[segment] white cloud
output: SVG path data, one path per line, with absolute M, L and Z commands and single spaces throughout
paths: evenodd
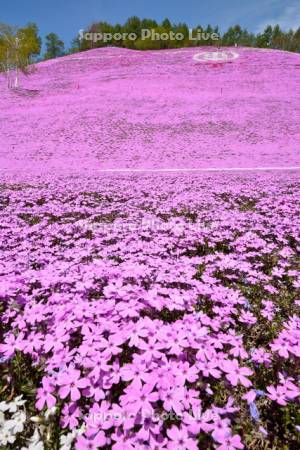
M 263 31 L 267 25 L 273 25 L 279 24 L 283 30 L 296 29 L 300 27 L 300 3 L 292 5 L 286 6 L 282 12 L 268 19 L 261 22 L 257 28 L 257 31 Z

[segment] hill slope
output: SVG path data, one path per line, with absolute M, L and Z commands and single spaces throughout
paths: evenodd
M 51 168 L 60 169 L 131 167 L 185 167 L 294 165 L 299 159 L 300 132 L 299 128 L 300 106 L 300 55 L 281 52 L 249 49 L 237 49 L 239 56 L 238 60 L 218 66 L 197 62 L 192 57 L 204 49 L 194 49 L 142 52 L 112 48 L 93 50 L 37 64 L 34 74 L 22 81 L 22 88 L 29 90 L 13 93 L 6 91 L 4 79 L 0 81 L 1 104 L 0 109 L 0 165 L 5 168 Z
M 300 219 L 299 170 L 278 171 L 203 173 L 98 173 L 100 167 L 231 167 L 299 164 L 299 102 L 298 83 L 299 55 L 241 49 L 239 59 L 220 67 L 194 62 L 194 50 L 140 53 L 126 50 L 104 49 L 41 63 L 19 92 L 8 92 L 1 81 L 0 144 L 1 157 L 0 184 L 0 360 L 1 448 L 58 448 L 130 450 L 211 449 L 299 449 L 299 364 L 300 350 L 299 289 Z

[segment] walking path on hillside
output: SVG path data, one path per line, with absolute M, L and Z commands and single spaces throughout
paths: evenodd
M 99 169 L 98 172 L 158 172 L 222 172 L 241 171 L 245 172 L 246 171 L 281 171 L 300 170 L 300 166 L 294 166 L 292 167 L 244 167 L 222 168 L 172 168 L 150 169 L 123 168 L 113 169 Z

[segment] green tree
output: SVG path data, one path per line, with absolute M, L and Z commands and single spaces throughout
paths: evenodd
M 159 40 L 157 40 L 153 41 L 149 38 L 141 40 L 141 39 L 136 40 L 134 44 L 135 49 L 140 50 L 156 50 L 160 49 L 160 45 L 161 45 Z
M 10 88 L 10 78 L 11 62 L 12 64 L 11 57 L 11 51 L 12 41 L 14 36 L 14 32 L 13 28 L 5 24 L 0 24 L 0 72 L 5 72 L 7 76 L 8 84 Z
M 58 57 L 63 55 L 64 53 L 64 45 L 63 41 L 59 39 L 58 35 L 54 33 L 49 33 L 46 37 L 46 52 L 44 56 L 45 59 L 50 59 Z
M 113 27 L 113 34 L 122 34 L 122 25 L 118 23 Z M 122 40 L 117 40 L 113 39 L 111 43 L 113 46 L 122 47 Z
M 169 32 L 172 28 L 172 25 L 169 19 L 167 18 L 163 20 L 161 24 L 161 27 L 165 29 L 165 30 Z
M 247 29 L 244 29 L 241 36 L 240 42 L 239 44 L 243 46 L 250 47 L 254 47 L 255 45 L 255 36 L 253 33 L 249 33 Z
M 100 40 L 96 42 L 84 39 L 80 42 L 77 37 L 72 43 L 70 52 L 81 51 L 96 47 L 102 47 L 110 45 L 128 48 L 144 50 L 167 48 L 174 48 L 201 45 L 214 46 L 218 45 L 233 46 L 236 44 L 248 47 L 277 48 L 296 52 L 300 52 L 300 28 L 295 31 L 290 30 L 286 32 L 282 31 L 278 25 L 273 28 L 270 24 L 263 32 L 256 35 L 250 32 L 246 29 L 242 29 L 239 24 L 230 27 L 224 34 L 221 39 L 212 39 L 211 36 L 214 33 L 220 36 L 219 28 L 209 25 L 205 28 L 199 26 L 193 29 L 193 37 L 200 31 L 205 35 L 206 39 L 202 36 L 200 40 L 189 40 L 189 27 L 184 23 L 172 24 L 168 18 L 164 19 L 159 25 L 155 20 L 145 18 L 140 20 L 137 16 L 132 16 L 122 25 L 118 24 L 112 25 L 106 22 L 101 22 L 95 23 L 87 28 L 86 32 L 95 33 L 109 33 L 113 34 L 134 33 L 137 35 L 137 40 L 123 39 L 117 39 L 106 42 Z M 141 40 L 141 29 L 150 29 L 157 33 L 170 33 L 171 31 L 183 34 L 184 39 L 180 40 L 163 39 L 157 40 L 145 39 Z
M 71 46 L 68 51 L 67 53 L 70 54 L 76 53 L 81 51 L 83 50 L 81 41 L 79 37 L 80 36 L 76 36 L 71 42 Z
M 271 47 L 274 48 L 281 48 L 284 46 L 285 36 L 283 32 L 281 30 L 279 25 L 275 25 L 272 32 L 271 41 Z
M 128 18 L 123 27 L 123 33 L 135 33 L 140 39 L 141 33 L 141 21 L 137 16 L 133 16 L 129 18 Z
M 290 50 L 295 52 L 299 52 L 300 54 L 300 26 L 293 34 L 293 35 L 291 43 L 291 48 Z
M 23 42 L 23 49 L 29 58 L 30 62 L 34 61 L 40 54 L 42 41 L 38 34 L 39 32 L 37 25 L 33 23 L 29 23 L 26 27 L 20 28 L 18 31 L 18 35 Z
M 214 45 L 215 43 L 211 38 L 211 36 L 214 31 L 211 25 L 209 23 L 206 28 L 206 29 L 203 30 L 203 35 L 204 33 L 205 38 L 201 40 L 201 45 Z
M 144 29 L 155 29 L 158 25 L 158 24 L 155 20 L 149 19 L 143 19 L 141 22 L 141 28 Z
M 178 23 L 173 26 L 173 31 L 176 33 L 182 34 L 184 38 L 182 39 L 184 40 L 178 40 L 172 41 L 172 47 L 176 47 L 177 48 L 182 47 L 186 47 L 190 45 L 192 45 L 189 39 L 189 30 L 188 26 L 184 23 Z
M 273 30 L 272 26 L 268 25 L 270 26 L 267 26 L 262 34 L 258 34 L 256 40 L 256 46 L 262 48 L 266 48 L 271 47 Z
M 200 25 L 199 25 L 194 28 L 190 29 L 192 30 L 192 35 L 194 38 L 199 35 L 197 34 L 199 33 L 204 33 L 204 30 L 202 26 Z M 204 41 L 202 39 L 199 39 L 191 41 L 191 45 L 194 46 L 204 45 Z
M 38 29 L 36 25 L 31 23 L 22 28 L 18 28 L 3 24 L 0 24 L 0 71 L 6 72 L 7 82 L 9 88 L 15 87 L 15 88 L 19 87 L 19 75 L 20 71 L 26 74 L 30 73 L 30 65 L 33 61 L 35 57 L 39 55 L 41 47 L 41 40 L 38 35 Z
M 234 27 L 229 27 L 228 31 L 224 33 L 223 37 L 222 38 L 222 44 L 226 46 L 233 46 L 236 44 L 241 44 L 242 37 L 243 35 L 243 31 L 239 25 L 235 25 Z

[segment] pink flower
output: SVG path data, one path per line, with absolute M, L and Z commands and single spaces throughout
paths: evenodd
M 56 403 L 56 398 L 51 394 L 54 392 L 54 388 L 50 378 L 44 377 L 42 380 L 42 385 L 43 387 L 38 389 L 37 392 L 37 397 L 38 399 L 35 405 L 38 410 L 42 410 L 46 403 L 48 409 L 52 408 Z
M 223 407 L 212 406 L 213 411 L 218 413 L 220 415 L 225 415 L 234 413 L 238 411 L 241 408 L 234 406 L 234 398 L 230 396 L 229 395 L 226 405 Z
M 171 368 L 169 364 L 165 366 L 159 367 L 156 369 L 150 372 L 149 371 L 145 373 L 146 381 L 155 383 L 156 386 L 158 390 L 163 389 L 167 389 L 175 385 L 176 375 Z
M 77 403 L 73 403 L 69 405 L 65 404 L 62 410 L 62 414 L 61 423 L 64 428 L 68 427 L 72 430 L 77 427 L 79 423 L 78 419 L 81 415 L 81 414 L 80 410 L 76 404 Z
M 219 442 L 223 442 L 223 440 L 231 434 L 230 425 L 230 421 L 227 417 L 223 419 L 219 417 L 220 418 L 215 419 L 213 423 L 212 436 L 213 438 Z
M 184 391 L 184 396 L 183 403 L 184 407 L 188 410 L 190 406 L 200 407 L 201 402 L 199 398 L 199 392 L 193 389 L 189 389 L 185 388 Z
M 16 337 L 12 334 L 7 335 L 5 339 L 4 343 L 0 343 L 0 353 L 5 355 L 6 358 L 10 358 L 14 353 L 17 350 L 21 350 L 23 347 L 24 333 L 21 333 Z
M 168 450 L 197 450 L 198 448 L 197 444 L 195 440 L 189 437 L 186 427 L 183 427 L 179 428 L 175 426 L 171 426 L 173 427 L 167 430 L 167 434 L 171 441 L 172 442 L 168 442 Z
M 217 361 L 213 360 L 208 360 L 210 361 L 203 362 L 199 362 L 197 365 L 197 366 L 199 370 L 203 375 L 203 376 L 207 377 L 211 376 L 218 379 L 219 378 L 221 377 L 221 373 L 219 369 L 218 370 L 219 364 Z
M 278 298 L 282 287 L 291 291 L 291 299 L 297 299 L 296 289 L 300 280 L 296 267 L 299 250 L 296 206 L 300 199 L 295 187 L 296 173 L 220 175 L 109 175 L 98 178 L 96 165 L 86 172 L 86 149 L 93 149 L 95 163 L 108 164 L 106 152 L 111 151 L 116 164 L 119 150 L 126 155 L 125 165 L 132 168 L 132 154 L 138 166 L 168 166 L 153 147 L 153 136 L 161 135 L 160 148 L 166 148 L 171 135 L 179 154 L 186 136 L 191 148 L 196 140 L 185 126 L 162 127 L 157 125 L 171 118 L 162 110 L 145 132 L 147 136 L 136 133 L 145 117 L 140 121 L 141 107 L 131 120 L 121 120 L 117 143 L 109 135 L 120 121 L 111 113 L 96 128 L 106 135 L 102 154 L 89 140 L 92 123 L 85 120 L 86 108 L 78 126 L 80 133 L 73 133 L 58 119 L 50 136 L 52 144 L 44 153 L 45 143 L 36 139 L 43 127 L 24 127 L 22 151 L 17 155 L 13 148 L 14 132 L 3 134 L 8 138 L 12 165 L 24 165 L 24 170 L 17 169 L 13 175 L 5 172 L 0 194 L 0 249 L 3 254 L 0 264 L 0 319 L 2 327 L 0 365 L 7 377 L 6 384 L 11 384 L 16 357 L 31 362 L 34 369 L 42 366 L 41 384 L 36 386 L 36 408 L 44 411 L 59 403 L 61 407 L 58 434 L 77 429 L 75 440 L 78 449 L 112 448 L 116 450 L 179 449 L 201 447 L 201 434 L 212 440 L 207 446 L 236 450 L 243 445 L 243 430 L 235 436 L 246 411 L 253 420 L 251 433 L 262 439 L 259 416 L 265 400 L 284 410 L 299 399 L 298 358 L 300 354 L 300 320 L 294 313 L 297 300 L 291 306 L 289 319 L 285 306 Z M 108 48 L 78 55 L 91 60 L 104 50 L 99 63 L 109 77 L 121 66 L 124 73 L 134 69 L 135 52 Z M 57 92 L 57 79 L 48 76 L 55 66 L 45 62 L 27 83 L 29 87 L 41 83 L 41 91 Z M 145 70 L 162 58 L 164 69 L 171 70 L 173 56 L 171 52 L 139 54 L 139 63 L 146 62 Z M 62 73 L 74 70 L 74 76 L 84 79 L 83 65 L 65 57 L 55 65 Z M 56 148 L 67 165 L 75 154 L 82 164 L 76 165 L 76 176 L 71 165 L 58 176 L 50 168 L 61 163 L 55 157 Z M 36 177 L 26 173 L 28 164 L 22 157 L 23 150 L 44 169 Z M 208 146 L 215 149 L 223 138 L 213 125 L 207 127 L 214 137 Z M 5 92 L 3 101 L 11 103 L 10 118 L 18 102 L 11 93 Z M 79 145 L 70 152 L 65 152 L 61 139 L 67 132 L 70 144 Z M 43 94 L 33 99 L 19 99 L 25 106 L 42 104 Z M 270 343 L 254 344 L 267 333 L 278 330 Z M 107 95 L 98 113 L 118 104 Z M 143 162 L 135 152 L 142 142 L 147 151 Z M 109 92 L 118 95 L 117 83 L 105 83 Z M 273 363 L 273 370 L 268 371 L 268 391 L 264 382 L 265 367 Z M 96 82 L 89 91 L 98 95 L 104 86 Z M 173 162 L 181 167 L 190 155 L 181 155 Z M 153 84 L 145 82 L 137 94 L 148 88 L 151 99 Z M 278 254 L 285 246 L 290 249 L 284 258 Z M 275 443 L 277 429 L 275 425 L 270 437 Z M 3 401 L 0 407 L 8 417 L 7 406 Z M 274 258 L 277 262 L 275 272 L 269 266 Z M 39 111 L 35 107 L 34 122 L 38 123 Z M 58 88 L 59 93 L 68 95 L 72 91 Z M 276 313 L 276 330 L 270 321 Z M 190 53 L 181 58 L 185 67 Z M 196 70 L 191 58 L 188 71 Z M 0 98 L 5 84 L 0 79 Z M 4 401 L 10 392 L 8 388 L 2 395 Z M 0 133 L 7 124 L 0 120 Z M 114 53 L 120 64 L 113 64 Z M 130 157 L 129 147 L 135 147 Z
M 267 353 L 263 348 L 256 348 L 258 349 L 254 349 L 251 355 L 251 357 L 252 361 L 258 364 L 263 364 L 267 367 L 270 365 L 271 361 L 271 355 L 268 351 Z
M 176 414 L 180 415 L 182 413 L 182 409 L 183 409 L 182 403 L 184 400 L 184 388 L 175 387 L 165 390 L 160 390 L 160 397 L 163 402 L 164 410 L 169 411 L 174 410 Z
M 257 396 L 256 392 L 254 391 L 256 390 L 251 390 L 249 391 L 245 394 L 242 396 L 242 399 L 247 401 L 248 404 L 253 403 L 255 400 Z
M 80 378 L 80 371 L 78 370 L 72 369 L 59 375 L 57 382 L 60 387 L 59 392 L 60 398 L 65 399 L 70 393 L 72 401 L 76 401 L 80 399 L 81 395 L 80 389 L 84 389 L 90 385 L 90 381 L 86 378 Z
M 261 311 L 262 316 L 268 320 L 270 321 L 273 320 L 276 310 L 277 310 L 274 305 L 273 302 L 267 300 L 263 300 L 262 303 L 264 306 L 264 307 Z
M 257 319 L 251 312 L 247 311 L 242 311 L 242 312 L 239 317 L 239 321 L 246 324 L 251 325 L 255 324 L 257 321 Z
M 110 371 L 110 367 L 107 363 L 108 358 L 103 355 L 105 354 L 98 352 L 88 360 L 85 366 L 88 368 L 92 368 L 92 369 L 89 374 L 89 378 L 90 378 L 96 383 L 99 379 L 102 373 Z
M 144 360 L 142 360 L 140 356 L 137 356 L 134 360 L 132 364 L 127 364 L 123 365 L 120 370 L 121 378 L 125 381 L 130 381 L 135 379 L 139 379 L 145 381 L 147 380 L 147 374 L 148 370 L 146 366 L 146 364 Z
M 245 350 L 241 342 L 233 342 L 232 344 L 234 347 L 228 352 L 232 355 L 237 358 L 238 357 L 244 359 L 248 357 L 248 353 Z
M 185 333 L 179 332 L 174 334 L 172 338 L 166 346 L 166 347 L 171 349 L 169 350 L 171 354 L 179 355 L 182 351 L 183 348 L 187 348 L 189 345 L 188 341 L 186 337 Z
M 98 429 L 106 430 L 111 428 L 113 425 L 117 426 L 122 425 L 122 416 L 120 408 L 116 405 L 115 405 L 118 409 L 113 411 L 110 403 L 106 401 L 102 401 L 101 403 L 94 403 L 92 407 L 89 411 L 88 417 L 85 417 L 85 422 L 87 427 L 87 431 L 85 433 L 87 437 L 94 436 Z M 120 421 L 116 420 L 117 414 L 121 415 L 120 416 Z
M 126 389 L 126 394 L 120 397 L 123 405 L 127 405 L 128 410 L 136 414 L 141 410 L 147 413 L 151 412 L 153 409 L 151 403 L 155 403 L 159 398 L 158 393 L 153 391 L 153 384 L 144 384 L 138 379 L 132 382 Z
M 113 355 L 116 355 L 122 352 L 122 348 L 118 346 L 122 344 L 122 339 L 118 339 L 116 336 L 112 336 L 107 340 L 103 339 L 101 343 L 102 345 L 101 351 L 102 350 L 103 351 L 103 355 L 109 358 Z
M 286 390 L 286 397 L 291 400 L 297 398 L 299 395 L 300 397 L 300 388 L 294 384 L 291 380 L 287 379 L 288 380 L 282 381 L 282 383 Z
M 230 383 L 234 386 L 237 386 L 238 383 L 241 383 L 243 386 L 248 387 L 252 385 L 252 382 L 247 378 L 245 377 L 252 375 L 253 371 L 247 367 L 240 367 L 237 360 L 224 360 L 222 368 L 225 373 L 226 371 L 226 377 Z
M 105 446 L 107 441 L 105 435 L 103 431 L 99 431 L 94 437 L 95 438 L 87 438 L 83 436 L 78 437 L 75 446 L 76 450 L 98 450 L 100 446 L 100 448 Z
M 242 449 L 245 447 L 244 446 L 241 441 L 241 439 L 239 435 L 233 435 L 235 436 L 230 436 L 223 439 L 217 439 L 218 442 L 222 444 L 216 448 L 218 449 L 216 450 L 231 450 Z
M 136 448 L 133 443 L 131 438 L 130 437 L 127 433 L 124 434 L 121 429 L 122 428 L 117 428 L 115 433 L 112 434 L 112 438 L 115 442 L 112 446 L 112 450 L 135 450 Z
M 143 350 L 144 350 L 143 356 L 144 356 L 146 362 L 150 362 L 153 359 L 160 359 L 163 355 L 164 354 L 159 351 L 164 348 L 164 345 L 156 341 L 157 340 L 153 338 L 148 340 L 148 342 L 144 341 L 145 340 L 140 340 L 139 344 L 139 348 Z
M 291 350 L 291 346 L 289 342 L 285 340 L 280 336 L 278 337 L 280 338 L 275 339 L 273 343 L 271 344 L 270 345 L 271 350 L 274 352 L 278 352 L 279 355 L 284 358 L 287 359 L 289 358 L 289 351 Z
M 23 349 L 24 353 L 31 353 L 35 350 L 37 350 L 37 351 L 42 347 L 43 343 L 42 337 L 43 337 L 41 333 L 35 333 L 33 332 L 28 335 L 27 339 L 24 339 Z
M 44 349 L 46 353 L 51 352 L 49 351 L 54 350 L 56 351 L 62 348 L 63 348 L 64 344 L 69 340 L 69 335 L 68 335 L 63 327 L 58 327 L 55 333 L 56 334 L 48 334 L 45 336 L 44 345 Z
M 284 406 L 287 404 L 286 392 L 286 388 L 280 385 L 276 387 L 274 386 L 268 386 L 267 389 L 268 392 L 267 397 L 281 405 Z
M 128 345 L 132 347 L 133 346 L 139 347 L 139 345 L 142 339 L 140 338 L 146 338 L 148 335 L 148 331 L 144 328 L 136 327 L 136 329 L 130 332 L 130 334 L 129 339 L 130 337 L 129 343 Z
M 192 366 L 187 362 L 185 362 L 178 366 L 179 367 L 175 370 L 176 380 L 177 380 L 179 384 L 184 385 L 187 381 L 192 383 L 193 382 L 197 380 L 198 376 L 198 370 L 196 366 Z
M 149 442 L 151 436 L 157 436 L 160 432 L 161 425 L 156 421 L 155 421 L 150 417 L 142 417 L 141 420 L 141 427 L 137 434 L 138 437 L 142 439 L 142 441 L 146 441 Z

